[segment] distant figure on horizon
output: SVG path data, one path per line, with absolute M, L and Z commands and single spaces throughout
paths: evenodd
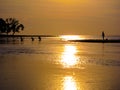
M 34 41 L 34 39 L 35 38 L 31 37 L 32 41 Z
M 20 39 L 22 43 L 23 41 L 23 37 L 21 35 Z
M 102 35 L 103 41 L 105 37 L 105 34 L 103 30 Z
M 39 41 L 41 41 L 41 37 L 40 36 L 38 37 Z

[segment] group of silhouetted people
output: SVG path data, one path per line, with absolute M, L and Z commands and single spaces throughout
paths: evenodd
M 20 39 L 22 43 L 24 39 L 24 38 L 21 36 Z M 41 41 L 41 37 L 40 36 L 38 37 L 39 41 Z M 31 40 L 34 41 L 34 38 L 32 37 L 31 36 Z

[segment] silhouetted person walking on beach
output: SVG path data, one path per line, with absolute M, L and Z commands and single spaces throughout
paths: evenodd
M 104 40 L 105 34 L 103 30 L 102 35 L 103 40 Z
M 20 37 L 21 42 L 23 42 L 23 37 Z
M 32 41 L 34 41 L 34 39 L 35 38 L 31 37 Z

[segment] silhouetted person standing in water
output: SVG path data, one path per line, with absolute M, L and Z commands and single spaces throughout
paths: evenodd
M 103 40 L 104 40 L 105 34 L 103 30 L 102 35 Z
M 40 36 L 38 37 L 39 41 L 41 41 L 41 37 Z

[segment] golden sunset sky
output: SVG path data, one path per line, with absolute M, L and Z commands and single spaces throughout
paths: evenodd
M 18 19 L 20 22 L 21 23 L 25 25 L 25 28 L 22 34 L 49 34 L 53 35 L 68 34 L 75 34 L 79 35 L 84 34 L 96 35 L 101 34 L 102 31 L 105 31 L 106 34 L 111 35 L 120 35 L 120 0 L 0 0 L 0 17 L 5 19 L 6 18 L 12 17 Z

